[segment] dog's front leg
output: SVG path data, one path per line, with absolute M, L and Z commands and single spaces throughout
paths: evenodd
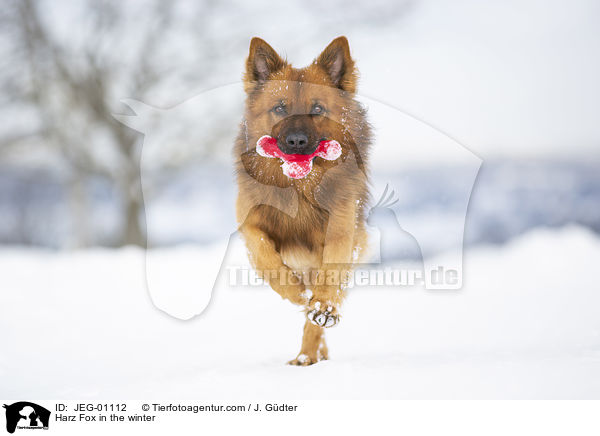
M 246 223 L 240 227 L 240 229 L 250 253 L 251 260 L 257 272 L 271 287 L 275 291 L 283 298 L 288 300 L 297 305 L 306 305 L 308 300 L 305 291 L 305 287 L 300 278 L 296 277 L 291 269 L 284 264 L 279 253 L 276 249 L 274 241 L 262 230 L 256 225 Z
M 352 254 L 354 246 L 354 235 L 356 212 L 354 207 L 347 207 L 338 215 L 331 215 L 327 227 L 323 249 L 323 257 L 322 264 L 319 270 L 319 276 L 313 287 L 313 294 L 306 311 L 307 317 L 313 324 L 324 327 L 331 327 L 339 322 L 339 308 L 345 296 L 345 287 L 348 282 L 352 268 Z

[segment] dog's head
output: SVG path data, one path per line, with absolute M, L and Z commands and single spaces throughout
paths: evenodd
M 244 80 L 245 90 L 248 95 L 246 111 L 246 126 L 250 141 L 254 141 L 265 134 L 277 139 L 277 145 L 282 152 L 288 154 L 312 154 L 322 140 L 335 140 L 342 144 L 347 143 L 349 135 L 345 120 L 351 118 L 352 104 L 356 88 L 357 76 L 346 38 L 342 36 L 332 41 L 318 57 L 307 67 L 300 69 L 294 68 L 278 55 L 272 47 L 260 38 L 252 38 Z

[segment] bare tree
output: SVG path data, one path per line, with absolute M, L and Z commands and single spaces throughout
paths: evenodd
M 141 100 L 146 99 L 167 80 L 182 80 L 181 75 L 190 74 L 185 70 L 174 73 L 164 61 L 174 35 L 192 40 L 197 52 L 195 56 L 209 59 L 215 55 L 210 33 L 203 31 L 202 20 L 209 20 L 214 3 L 209 0 L 195 6 L 202 10 L 193 21 L 182 18 L 179 3 L 156 0 L 134 10 L 126 10 L 126 2 L 106 1 L 90 1 L 85 4 L 85 14 L 79 16 L 80 22 L 62 23 L 51 17 L 52 4 L 27 0 L 14 0 L 3 12 L 0 20 L 8 37 L 8 64 L 1 77 L 0 84 L 9 102 L 35 114 L 30 125 L 10 129 L 0 140 L 0 150 L 12 149 L 22 153 L 29 147 L 41 146 L 57 153 L 68 169 L 70 176 L 69 190 L 80 246 L 91 243 L 85 227 L 89 210 L 86 206 L 86 181 L 95 176 L 111 182 L 119 193 L 122 205 L 123 229 L 117 244 L 144 245 L 143 206 L 140 183 L 140 157 L 141 135 L 114 119 L 115 103 L 123 96 L 134 96 Z M 201 80 L 209 74 L 210 62 L 194 73 L 194 80 Z M 79 28 L 70 38 L 71 26 Z

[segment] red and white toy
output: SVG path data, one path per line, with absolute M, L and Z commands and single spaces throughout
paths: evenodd
M 282 152 L 277 145 L 277 139 L 267 135 L 258 139 L 256 147 L 258 154 L 264 157 L 274 158 L 278 158 L 282 160 L 281 166 L 284 175 L 290 178 L 299 179 L 306 177 L 312 169 L 312 162 L 314 157 L 319 157 L 331 161 L 335 160 L 340 157 L 342 152 L 341 146 L 336 140 L 324 140 L 319 143 L 316 149 L 313 153 L 307 155 L 301 154 L 287 154 Z

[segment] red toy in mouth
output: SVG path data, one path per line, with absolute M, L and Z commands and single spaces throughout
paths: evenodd
M 277 139 L 267 135 L 258 139 L 256 147 L 258 154 L 264 157 L 274 158 L 278 158 L 283 161 L 281 165 L 283 174 L 290 178 L 299 179 L 306 177 L 312 169 L 312 162 L 314 157 L 320 157 L 327 160 L 333 161 L 340 157 L 342 152 L 341 145 L 335 140 L 321 140 L 313 153 L 307 155 L 301 154 L 287 154 L 282 152 L 277 145 Z

